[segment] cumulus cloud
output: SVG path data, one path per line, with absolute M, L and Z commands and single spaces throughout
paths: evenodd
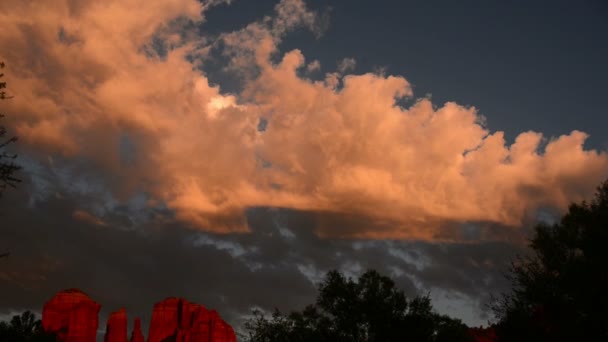
M 473 221 L 515 226 L 544 206 L 562 208 L 591 194 L 596 184 L 608 175 L 607 153 L 582 148 L 587 134 L 577 131 L 547 140 L 538 132 L 523 132 L 509 146 L 500 131 L 493 132 L 484 126 L 475 108 L 448 102 L 439 107 L 424 97 L 406 109 L 398 104 L 400 98 L 413 96 L 409 82 L 402 76 L 373 74 L 344 75 L 355 63 L 346 58 L 336 72 L 327 74 L 325 80 L 315 81 L 302 77 L 298 71 L 306 67 L 305 58 L 298 49 L 281 55 L 277 47 L 285 34 L 298 26 L 317 31 L 318 16 L 307 9 L 303 0 L 281 0 L 273 16 L 213 39 L 184 34 L 190 23 L 203 24 L 205 11 L 221 1 L 157 0 L 141 5 L 141 1 L 84 1 L 56 0 L 33 4 L 10 0 L 0 16 L 4 26 L 0 34 L 0 57 L 10 65 L 10 87 L 15 96 L 7 110 L 15 130 L 32 156 L 58 155 L 71 160 L 84 160 L 108 175 L 108 186 L 119 200 L 141 191 L 173 210 L 176 218 L 204 230 L 223 232 L 248 232 L 244 209 L 260 206 L 284 207 L 333 215 L 359 217 L 369 224 L 345 231 L 337 224 L 320 224 L 315 231 L 322 236 L 433 239 L 443 236 L 460 237 L 443 233 L 447 223 Z M 243 71 L 243 92 L 226 95 L 192 64 L 190 55 L 208 53 L 209 49 L 221 49 L 231 69 Z M 157 55 L 150 47 L 154 39 L 163 41 L 167 51 Z M 265 120 L 265 130 L 257 129 L 261 119 Z M 130 149 L 125 163 L 125 140 Z
M 314 12 L 308 10 L 303 0 L 281 0 L 276 4 L 274 15 L 265 17 L 260 21 L 254 22 L 241 29 L 231 32 L 223 33 L 212 46 L 221 49 L 221 54 L 228 59 L 226 70 L 235 72 L 241 76 L 249 78 L 253 75 L 258 75 L 260 64 L 265 64 L 265 59 L 274 53 L 286 34 L 298 28 L 305 28 L 318 35 L 322 34 L 326 27 L 326 19 Z

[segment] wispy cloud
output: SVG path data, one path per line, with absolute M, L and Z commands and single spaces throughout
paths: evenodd
M 341 73 L 345 73 L 345 72 L 353 70 L 356 66 L 356 60 L 353 58 L 343 58 L 338 64 L 338 71 Z

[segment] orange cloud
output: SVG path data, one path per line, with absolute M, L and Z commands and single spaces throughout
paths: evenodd
M 255 78 L 248 72 L 242 94 L 224 94 L 184 58 L 193 51 L 203 56 L 216 43 L 208 37 L 179 36 L 180 20 L 202 22 L 205 10 L 216 3 L 191 0 L 119 1 L 86 1 L 56 0 L 37 3 L 9 0 L 0 16 L 4 26 L 0 34 L 0 57 L 10 65 L 10 87 L 16 97 L 7 104 L 15 129 L 32 151 L 88 159 L 118 180 L 115 193 L 143 190 L 175 211 L 177 218 L 203 229 L 218 232 L 247 232 L 243 211 L 252 206 L 274 206 L 360 217 L 368 224 L 346 231 L 330 220 L 316 228 L 320 236 L 433 239 L 445 222 L 486 221 L 515 227 L 540 206 L 566 207 L 569 202 L 585 198 L 608 173 L 607 153 L 582 149 L 586 134 L 577 131 L 552 139 L 541 149 L 542 133 L 522 132 L 510 146 L 505 143 L 502 132 L 489 132 L 475 109 L 449 102 L 437 108 L 425 97 L 407 109 L 396 104 L 398 98 L 413 96 L 409 82 L 403 77 L 372 74 L 352 75 L 328 73 L 324 81 L 314 81 L 298 76 L 298 69 L 307 68 L 303 54 L 297 50 L 286 53 L 277 65 L 270 61 L 283 35 L 296 26 L 306 26 L 314 30 L 315 14 L 307 10 L 302 0 L 283 0 L 277 5 L 275 17 L 220 36 L 227 48 L 225 56 L 233 69 L 256 68 Z M 134 142 L 136 153 L 134 165 L 124 166 L 120 158 L 120 138 L 126 135 Z M 146 46 L 155 35 L 171 43 L 165 59 L 146 53 Z M 267 130 L 260 132 L 257 128 L 260 118 L 268 120 Z
M 100 226 L 106 226 L 106 223 L 102 220 L 96 216 L 86 211 L 81 210 L 77 210 L 73 212 L 72 217 L 76 220 L 82 221 L 89 224 Z

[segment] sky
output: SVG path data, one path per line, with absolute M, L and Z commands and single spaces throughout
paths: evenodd
M 12 99 L 0 103 L 6 127 L 20 139 L 12 149 L 19 154 L 23 184 L 0 197 L 0 251 L 10 251 L 11 257 L 0 260 L 0 316 L 28 309 L 37 311 L 59 290 L 77 286 L 102 305 L 101 327 L 109 312 L 125 307 L 130 317 L 141 316 L 146 327 L 153 303 L 176 295 L 218 310 L 222 317 L 238 329 L 252 309 L 295 311 L 314 301 L 317 285 L 327 271 L 337 269 L 354 278 L 370 267 L 392 277 L 408 296 L 429 294 L 437 310 L 478 326 L 493 318 L 487 307 L 491 297 L 509 288 L 503 275 L 514 256 L 526 253 L 526 241 L 535 223 L 556 221 L 570 203 L 592 198 L 596 186 L 608 177 L 608 125 L 604 97 L 608 75 L 608 7 L 602 0 L 489 2 L 485 1 L 229 0 L 86 0 L 8 1 L 0 14 L 0 59 L 6 61 L 5 76 Z

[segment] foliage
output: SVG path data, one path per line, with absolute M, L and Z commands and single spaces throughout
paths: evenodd
M 330 271 L 319 287 L 319 293 L 315 304 L 307 306 L 303 311 L 283 315 L 276 309 L 269 320 L 259 311 L 254 311 L 254 317 L 245 324 L 248 334 L 244 340 L 251 342 L 303 342 L 307 341 L 330 342 L 380 341 L 385 342 L 410 340 L 423 342 L 462 341 L 472 341 L 467 332 L 467 327 L 460 321 L 435 313 L 428 296 L 420 297 L 408 300 L 402 291 L 398 289 L 390 278 L 381 275 L 372 269 L 359 277 L 357 281 L 345 277 L 337 271 Z
M 608 239 L 608 180 L 598 187 L 596 195 L 591 203 L 572 204 L 567 213 L 560 222 L 552 225 L 542 224 L 537 226 L 530 244 L 533 254 L 512 264 L 510 275 L 513 287 L 511 292 L 504 295 L 494 308 L 497 315 L 500 319 L 497 329 L 499 341 L 608 341 L 608 296 L 605 291 L 608 287 Z
M 16 137 L 5 138 L 7 131 L 5 127 L 0 125 L 0 196 L 7 186 L 13 187 L 21 181 L 13 175 L 21 168 L 13 162 L 17 155 L 11 154 L 5 150 L 8 145 L 17 141 Z M 0 73 L 0 100 L 10 99 L 10 97 L 6 95 L 6 83 L 1 80 L 4 74 Z M 0 69 L 3 69 L 6 65 L 2 62 L 0 62 Z M 4 115 L 0 113 L 0 119 L 4 117 Z
M 56 342 L 56 337 L 52 334 L 45 333 L 42 327 L 41 321 L 36 319 L 35 315 L 31 311 L 26 311 L 20 315 L 13 316 L 10 322 L 0 322 L 0 341 L 23 342 Z

